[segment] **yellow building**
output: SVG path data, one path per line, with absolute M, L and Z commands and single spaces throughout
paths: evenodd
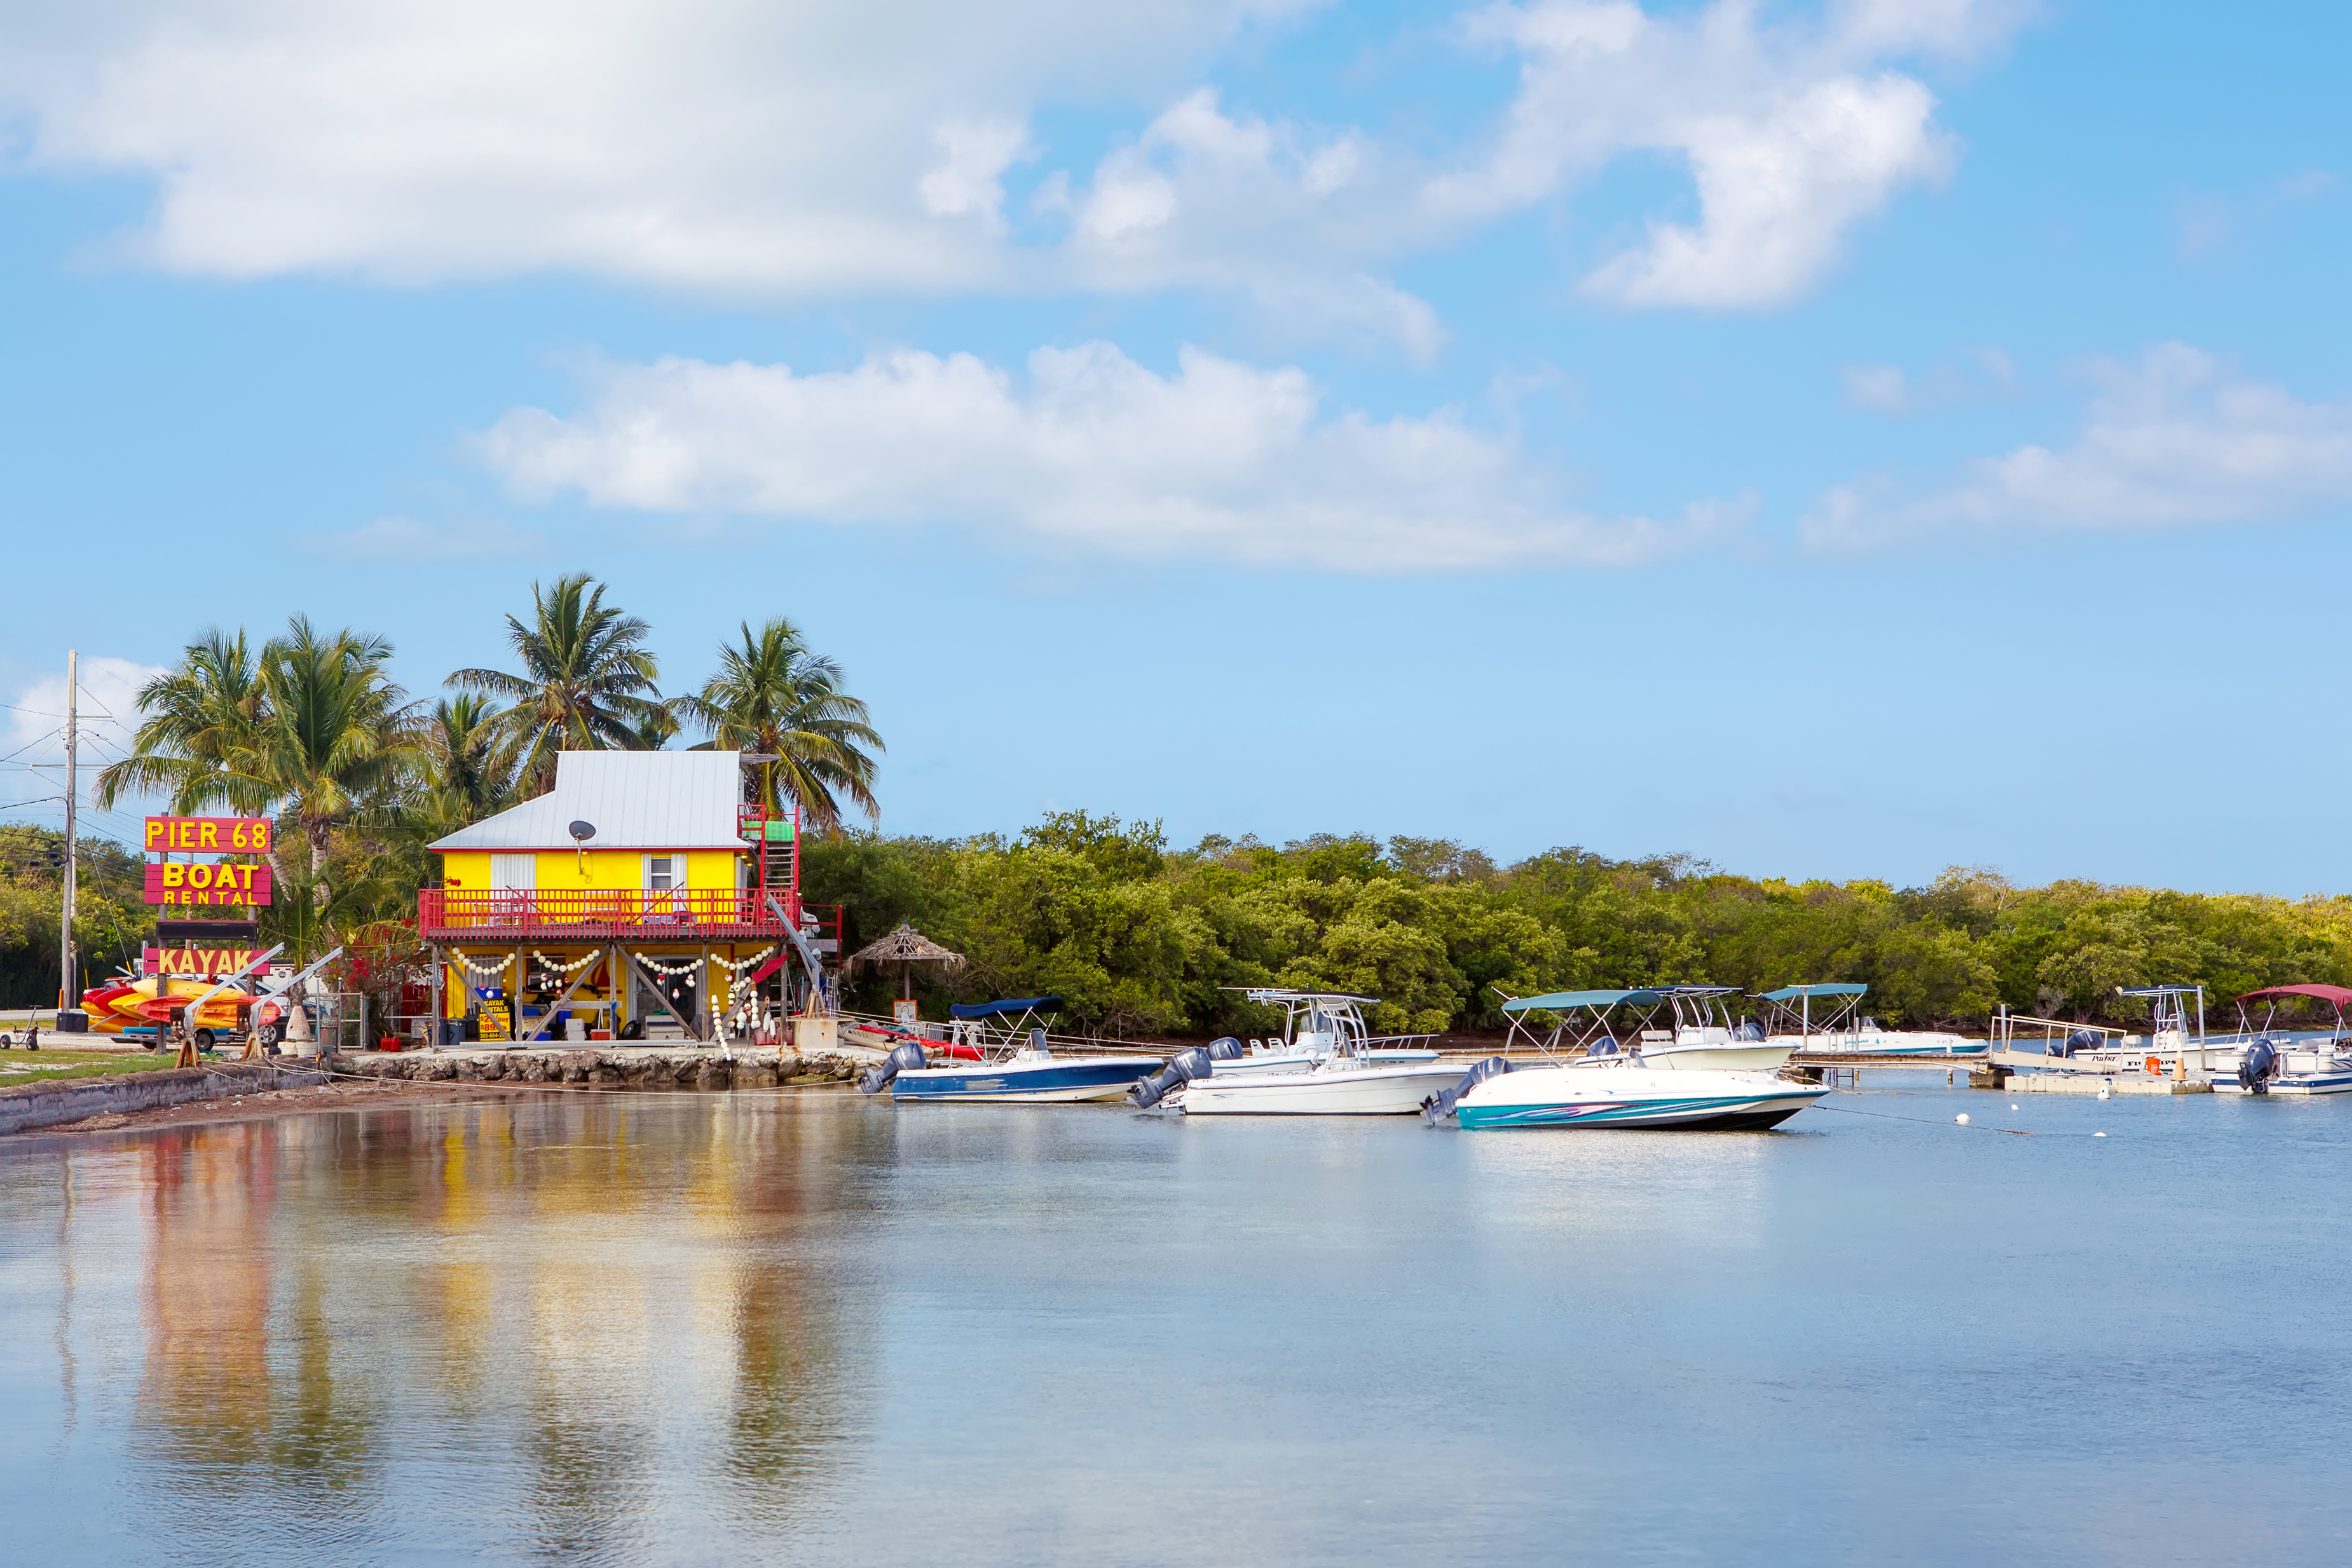
M 563 1014 L 587 1026 L 577 1032 L 631 1038 L 651 1030 L 709 1040 L 721 1017 L 774 975 L 813 983 L 823 951 L 838 949 L 838 912 L 804 909 L 799 896 L 796 825 L 743 803 L 743 764 L 736 751 L 562 752 L 551 792 L 451 834 L 428 847 L 441 858 L 442 886 L 419 893 L 419 936 L 434 951 L 437 1018 L 479 1018 L 483 1037 L 551 1038 Z M 798 977 L 785 963 L 798 950 Z

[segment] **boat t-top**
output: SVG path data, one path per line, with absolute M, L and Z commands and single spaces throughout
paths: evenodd
M 1479 1062 L 1423 1110 L 1425 1119 L 1470 1130 L 1541 1127 L 1732 1130 L 1772 1128 L 1829 1092 L 1826 1086 L 1780 1080 L 1772 1070 L 1702 1065 L 1693 1060 L 1702 1050 L 1730 1053 L 1763 1046 L 1764 1041 L 1696 1032 L 1692 1039 L 1651 1040 L 1637 1025 L 1622 1045 L 1607 1018 L 1620 1005 L 1654 1009 L 1675 991 L 1703 993 L 1693 1001 L 1727 994 L 1733 988 L 1689 988 L 1561 993 L 1506 999 L 1502 1009 L 1512 1021 L 1504 1050 L 1521 1043 L 1543 1058 L 1538 1062 L 1515 1061 L 1506 1053 Z M 1554 1020 L 1542 1034 L 1527 1025 L 1532 1012 Z M 1782 1047 L 1769 1059 L 1773 1069 L 1790 1053 Z
M 1245 1114 L 1325 1115 L 1410 1114 L 1460 1077 L 1459 1064 L 1443 1063 L 1434 1049 L 1379 1048 L 1382 1042 L 1370 1035 L 1360 1009 L 1377 998 L 1267 988 L 1244 992 L 1251 1003 L 1285 1009 L 1291 1023 L 1288 1044 L 1304 1061 L 1279 1059 L 1254 1067 L 1261 1056 L 1218 1057 L 1212 1049 L 1195 1048 L 1177 1055 L 1161 1072 L 1137 1084 L 1129 1100 L 1139 1108 L 1180 1109 L 1186 1116 Z
M 862 1075 L 857 1088 L 869 1096 L 888 1089 L 894 1101 L 1050 1103 L 1118 1100 L 1141 1077 L 1161 1065 L 1158 1056 L 1085 1054 L 1085 1042 L 1070 1041 L 1081 1053 L 1057 1053 L 1036 1016 L 1059 1008 L 1061 998 L 1047 996 L 952 1006 L 952 1040 L 942 1042 L 902 1039 L 879 1066 Z M 934 1051 L 948 1059 L 940 1066 L 929 1065 Z
M 1792 1052 L 1888 1056 L 1956 1057 L 1982 1054 L 1988 1044 L 1948 1031 L 1888 1030 L 1868 1016 L 1856 1016 L 1867 986 L 1855 981 L 1785 986 L 1754 998 L 1769 1006 L 1769 1040 L 1773 1043 L 1788 1042 Z
M 1334 1054 L 1343 1040 L 1350 1042 L 1354 1055 L 1360 1061 L 1388 1064 L 1435 1062 L 1439 1056 L 1433 1035 L 1369 1036 L 1358 1008 L 1369 998 L 1276 988 L 1223 988 L 1259 1006 L 1282 1009 L 1286 1019 L 1280 1033 L 1245 1042 L 1230 1036 L 1213 1042 L 1208 1050 L 1215 1074 L 1307 1071 Z
M 1734 1023 L 1725 998 L 1741 994 L 1736 986 L 1663 985 L 1633 989 L 1576 991 L 1505 999 L 1504 1011 L 1512 1018 L 1515 1035 L 1536 1014 L 1554 1020 L 1536 1048 L 1548 1053 L 1571 1051 L 1597 1057 L 1622 1052 L 1639 1057 L 1641 1065 L 1654 1070 L 1775 1071 L 1786 1062 L 1795 1044 L 1768 1039 L 1762 1027 L 1749 1019 Z M 1620 1006 L 1634 1010 L 1636 1016 L 1619 1040 L 1607 1022 L 1610 1010 Z M 1527 1030 L 1531 1044 L 1538 1039 L 1532 1028 Z

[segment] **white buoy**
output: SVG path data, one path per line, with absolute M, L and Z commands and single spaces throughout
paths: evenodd
M 1970 1119 L 1968 1113 L 1963 1113 L 1957 1115 L 1955 1119 L 1957 1124 L 1968 1124 Z
M 2009 1108 L 2013 1111 L 2021 1110 L 2021 1106 L 2015 1103 L 2011 1103 Z
M 2106 1087 L 2102 1087 L 2099 1092 L 2097 1097 L 2102 1102 L 2111 1098 L 2110 1091 Z
M 2108 1135 L 2102 1132 L 2095 1132 L 2094 1136 L 2099 1138 L 2103 1138 Z

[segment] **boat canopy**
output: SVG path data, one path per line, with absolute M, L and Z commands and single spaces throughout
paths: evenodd
M 1643 1006 L 1654 1005 L 1662 1000 L 1671 988 L 1631 990 L 1594 990 L 1556 993 L 1511 999 L 1503 1004 L 1502 1011 L 1555 1010 L 1576 1008 L 1604 1008 L 1628 1002 Z
M 1770 992 L 1759 994 L 1757 999 L 1779 1002 L 1811 997 L 1834 996 L 1861 996 L 1868 990 L 1866 984 L 1852 982 L 1838 982 L 1801 985 L 1790 985 Z
M 1008 1015 L 1017 1015 L 1031 1011 L 1058 1011 L 1064 1004 L 1060 996 L 1043 996 L 1031 998 L 1002 999 L 972 1004 L 954 1004 L 950 1007 L 950 1018 L 956 1019 L 971 1019 Z
M 2352 988 L 2323 984 L 2294 984 L 2259 989 L 2241 995 L 2237 999 L 2241 1002 L 2280 999 L 2301 997 L 2324 1000 L 2340 1009 L 2352 1003 Z
M 2195 985 L 2155 985 L 2137 988 L 2118 988 L 2117 994 L 2128 997 L 2183 996 L 2200 994 L 2204 988 Z

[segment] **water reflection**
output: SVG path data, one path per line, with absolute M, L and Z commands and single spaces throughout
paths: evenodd
M 197 1548 L 465 1535 L 495 1519 L 536 1551 L 592 1558 L 638 1555 L 678 1508 L 677 1471 L 726 1478 L 692 1507 L 767 1533 L 811 1505 L 855 1426 L 860 1338 L 843 1330 L 857 1288 L 826 1265 L 831 1236 L 862 1218 L 857 1163 L 873 1129 L 841 1114 L 797 1114 L 791 1102 L 580 1098 L 198 1126 L 58 1147 L 58 1175 L 78 1195 L 55 1218 L 56 1386 L 70 1401 L 78 1358 L 70 1291 L 89 1272 L 88 1240 L 136 1215 L 137 1244 L 107 1259 L 110 1281 L 135 1260 L 137 1352 L 128 1364 L 136 1386 L 118 1437 L 148 1515 L 137 1528 Z M 419 1504 L 419 1476 L 456 1483 L 459 1495 Z
M 2352 1106 L 2029 1104 L 2034 1138 L 1954 1134 L 1966 1093 L 1920 1096 L 1916 1123 L 1853 1117 L 1790 1134 L 1448 1134 L 1412 1124 L 1181 1121 L 1084 1109 L 879 1105 L 787 1096 L 564 1096 L 0 1144 L 0 1509 L 14 1557 L 42 1561 L 732 1561 L 778 1555 L 833 1563 L 1555 1561 L 1565 1540 L 1597 1556 L 1979 1561 L 1990 1557 L 2340 1557 L 2332 1512 L 2271 1506 L 2277 1434 L 2295 1433 L 2307 1495 L 2334 1498 L 2352 1440 L 2352 1351 L 2323 1331 L 2352 1281 L 2352 1258 L 2274 1193 L 2321 1190 L 2343 1164 Z M 2281 1326 L 2270 1358 L 2202 1356 L 2257 1320 Z M 2097 1194 L 2096 1224 L 2083 1203 L 2000 1203 L 1999 1194 Z M 2261 1169 L 2263 1183 L 2198 1183 L 2228 1169 Z

